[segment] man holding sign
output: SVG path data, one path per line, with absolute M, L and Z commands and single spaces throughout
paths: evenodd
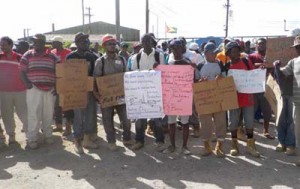
M 113 118 L 114 114 L 114 110 L 116 110 L 120 120 L 120 122 L 123 126 L 123 141 L 124 145 L 131 144 L 131 132 L 130 134 L 131 124 L 129 119 L 128 121 L 126 110 L 126 106 L 124 103 L 119 105 L 115 105 L 108 107 L 104 107 L 103 100 L 104 100 L 99 92 L 102 89 L 97 90 L 95 87 L 94 93 L 101 105 L 102 118 L 104 129 L 106 133 L 106 138 L 109 144 L 109 148 L 113 151 L 117 150 L 119 148 L 116 144 L 114 124 Z M 104 76 L 113 74 L 126 72 L 127 68 L 124 58 L 116 54 L 116 46 L 117 42 L 115 38 L 109 35 L 105 35 L 102 39 L 102 46 L 106 52 L 103 56 L 97 59 L 94 71 L 94 77 Z M 98 85 L 99 89 L 102 87 Z
M 279 75 L 283 76 L 283 75 L 287 76 L 292 75 L 293 77 L 293 104 L 294 106 L 293 115 L 295 127 L 296 143 L 298 150 L 300 149 L 300 35 L 299 35 L 295 38 L 294 43 L 295 44 L 291 47 L 294 47 L 297 53 L 298 57 L 294 58 L 295 59 L 290 60 L 286 66 L 280 68 L 280 61 L 278 61 L 274 62 L 275 68 Z M 295 164 L 300 167 L 300 160 Z

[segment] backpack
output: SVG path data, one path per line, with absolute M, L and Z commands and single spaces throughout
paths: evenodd
M 248 71 L 249 70 L 250 70 L 249 62 L 248 59 L 244 58 L 241 58 L 241 59 L 246 66 Z M 225 67 L 226 75 L 227 75 L 229 69 L 231 64 L 233 63 L 230 61 L 226 63 L 224 67 Z
M 123 66 L 123 72 L 126 72 L 126 67 L 124 58 L 121 56 L 117 56 L 121 59 Z M 104 64 L 105 66 L 104 56 L 101 57 L 102 66 L 101 71 L 102 69 L 102 76 L 104 76 Z
M 136 57 L 137 63 L 137 68 L 140 69 L 140 64 L 139 64 L 141 57 L 142 52 L 139 52 Z M 159 59 L 160 53 L 157 51 L 155 51 L 154 57 L 156 62 L 160 64 L 160 57 Z

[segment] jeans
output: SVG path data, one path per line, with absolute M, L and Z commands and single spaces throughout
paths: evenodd
M 78 139 L 82 138 L 84 134 L 90 134 L 97 133 L 97 111 L 96 101 L 94 96 L 92 92 L 89 92 L 88 95 L 88 103 L 86 108 L 76 109 L 74 109 L 74 114 L 73 133 L 75 138 Z
M 138 142 L 144 143 L 145 131 L 145 129 L 147 125 L 147 119 L 138 119 L 135 123 L 136 135 L 135 140 Z M 154 133 L 154 137 L 156 138 L 156 142 L 160 142 L 164 143 L 164 136 L 162 124 L 162 119 L 160 118 L 153 118 L 155 119 L 151 119 L 154 121 L 154 125 L 153 129 Z
M 129 119 L 128 121 L 126 110 L 126 105 L 120 105 L 118 106 L 109 107 L 105 108 L 101 108 L 103 125 L 106 133 L 106 138 L 109 144 L 110 143 L 114 143 L 116 142 L 115 135 L 114 122 L 113 118 L 114 114 L 114 110 L 115 108 L 119 117 L 120 122 L 123 126 L 123 141 L 127 141 L 131 139 L 131 123 Z
M 282 110 L 280 116 L 279 114 L 279 119 L 277 129 L 278 139 L 280 143 L 281 144 L 285 146 L 290 146 L 295 147 L 295 142 L 296 144 L 295 137 L 295 130 L 293 116 L 293 100 L 292 96 L 282 96 L 283 104 Z
M 253 129 L 254 117 L 254 107 L 252 106 L 246 106 L 248 107 L 244 107 L 232 110 L 229 110 L 229 130 L 232 131 L 237 129 L 238 127 L 239 122 L 240 118 L 241 111 L 242 111 L 244 120 L 245 128 L 248 129 Z
M 64 118 L 65 117 L 67 122 L 73 123 L 73 121 L 74 115 L 73 110 L 68 110 L 64 112 L 62 112 L 62 108 L 59 105 L 59 95 L 57 95 L 56 98 L 55 102 L 54 115 L 55 124 L 62 124 L 63 120 L 62 114 L 64 114 Z

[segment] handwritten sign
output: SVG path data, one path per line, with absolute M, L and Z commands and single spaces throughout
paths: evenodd
M 164 113 L 167 115 L 192 115 L 192 107 L 193 91 L 192 87 L 194 76 L 194 67 L 187 65 L 160 65 L 156 68 L 162 72 L 162 83 L 163 103 Z
M 227 72 L 229 76 L 233 76 L 235 85 L 238 92 L 241 93 L 248 93 L 248 94 L 264 92 L 265 91 L 266 75 L 266 69 L 258 69 L 247 71 L 249 70 L 241 70 L 231 69 Z
M 71 60 L 67 60 L 67 62 L 63 64 L 56 65 L 56 78 L 57 76 L 56 88 L 57 92 L 60 96 L 60 106 L 62 107 L 63 111 L 78 108 L 85 108 L 87 105 L 87 92 L 93 90 L 93 78 L 88 76 L 88 65 L 85 60 L 79 59 L 73 59 Z
M 288 63 L 289 59 L 290 60 L 296 57 L 298 57 L 294 48 L 289 48 L 293 45 L 294 39 L 294 37 L 284 37 L 282 38 L 268 38 L 267 41 L 266 60 L 270 65 L 274 65 L 272 63 L 276 60 L 280 60 L 284 66 L 285 65 Z
M 219 80 L 215 80 L 197 83 L 193 84 L 194 100 L 197 112 L 201 115 L 204 114 L 209 114 L 238 108 L 238 102 L 237 95 L 234 82 L 232 77 L 227 77 L 229 78 L 223 78 Z
M 125 73 L 124 77 L 125 99 L 126 103 L 127 115 L 129 119 L 153 118 L 160 118 L 164 116 L 163 109 L 162 96 L 161 73 L 160 71 L 156 71 L 152 70 L 153 71 L 143 71 L 137 72 L 137 71 Z
M 125 96 L 124 89 L 124 73 L 117 73 L 119 74 L 114 74 L 96 78 L 99 94 L 100 94 L 102 99 L 101 106 L 103 108 L 114 106 L 118 105 L 125 104 L 125 99 L 124 94 Z
M 276 126 L 278 123 L 279 116 L 282 110 L 283 103 L 282 101 L 280 88 L 275 79 L 270 75 L 269 75 L 267 80 L 266 87 L 266 91 L 264 95 L 269 103 L 270 103 L 272 111 L 273 111 L 276 117 Z

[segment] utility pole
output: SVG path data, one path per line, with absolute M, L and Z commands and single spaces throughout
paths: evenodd
M 120 40 L 120 4 L 119 0 L 117 0 L 115 1 L 116 15 L 116 37 L 119 42 Z
M 146 0 L 146 33 L 149 33 L 149 0 Z
M 285 32 L 288 31 L 290 30 L 287 30 L 286 25 L 286 19 L 284 19 L 284 30 Z
M 88 14 L 85 14 L 85 16 L 88 16 L 89 20 L 89 32 L 87 33 L 91 34 L 92 30 L 91 32 L 91 17 L 94 15 L 91 15 L 91 8 L 89 7 L 85 8 L 88 10 Z
M 226 8 L 226 20 L 225 33 L 225 37 L 228 37 L 228 28 L 229 14 L 229 9 L 230 5 L 229 0 L 227 0 L 227 4 L 225 4 Z
M 84 16 L 85 18 L 84 9 L 84 0 L 82 0 L 82 26 L 84 26 L 85 22 Z

